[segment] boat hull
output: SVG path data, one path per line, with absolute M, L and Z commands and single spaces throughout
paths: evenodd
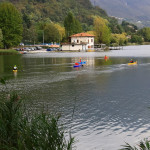
M 74 68 L 82 66 L 83 65 L 74 65 Z
M 130 63 L 127 64 L 129 65 L 137 65 L 137 60 L 136 62 Z
M 17 72 L 19 70 L 13 70 L 13 72 Z

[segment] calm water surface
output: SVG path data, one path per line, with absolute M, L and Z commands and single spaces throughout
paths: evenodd
M 61 113 L 62 115 L 61 119 L 68 129 L 71 127 L 72 135 L 75 137 L 76 141 L 75 145 L 77 150 L 117 150 L 127 142 L 131 144 L 134 144 L 150 135 L 150 75 L 150 46 L 129 46 L 119 51 L 91 53 L 54 53 L 50 52 L 37 54 L 28 54 L 20 56 L 0 56 L 0 76 L 4 76 L 9 77 L 8 88 L 15 90 L 23 97 L 30 108 L 37 110 L 41 109 L 41 108 L 54 114 Z M 88 63 L 84 67 L 78 68 L 73 68 L 73 64 L 81 58 Z M 127 63 L 132 58 L 138 61 L 138 66 L 128 66 Z M 17 74 L 13 74 L 12 68 L 15 63 L 18 66 L 19 70 Z M 110 61 L 105 62 L 103 58 L 105 54 L 110 57 Z M 0 90 L 4 90 L 2 86 L 0 86 Z M 74 110 L 73 120 L 72 118 L 73 110 Z

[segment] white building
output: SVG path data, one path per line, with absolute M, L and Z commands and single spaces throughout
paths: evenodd
M 62 46 L 62 51 L 83 51 L 94 50 L 94 37 L 96 36 L 86 33 L 77 33 L 79 34 L 75 34 L 71 36 L 70 37 L 70 43 L 63 43 Z

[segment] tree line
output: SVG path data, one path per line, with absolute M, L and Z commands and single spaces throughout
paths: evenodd
M 128 22 L 124 21 L 120 24 L 118 22 L 115 18 L 105 18 L 95 14 L 95 15 L 91 16 L 92 21 L 91 25 L 78 21 L 80 20 L 69 10 L 64 18 L 64 22 L 54 22 L 49 19 L 42 21 L 40 20 L 36 22 L 30 19 L 29 15 L 26 12 L 20 13 L 12 3 L 5 2 L 0 4 L 0 48 L 8 48 L 18 46 L 20 42 L 27 44 L 48 43 L 53 42 L 57 42 L 59 43 L 68 41 L 68 37 L 74 34 L 82 32 L 87 32 L 95 35 L 95 43 L 101 44 L 102 43 L 108 45 L 125 45 L 130 42 L 131 43 L 136 43 L 141 44 L 144 42 L 150 42 L 150 28 L 146 27 L 139 30 L 135 25 Z

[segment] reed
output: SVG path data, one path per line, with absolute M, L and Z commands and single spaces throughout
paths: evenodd
M 25 115 L 27 110 L 25 108 L 22 101 L 18 95 L 14 92 L 5 98 L 4 97 L 0 99 L 0 149 L 3 150 L 56 150 L 72 150 L 72 146 L 74 142 L 74 138 L 70 137 L 71 138 L 67 141 L 65 138 L 65 131 L 63 127 L 63 125 L 60 125 L 59 120 L 59 116 L 55 117 L 45 113 L 33 114 L 31 116 Z M 5 84 L 4 80 L 0 80 L 2 82 L 1 83 Z
M 138 142 L 140 143 L 136 145 L 138 146 L 132 146 L 128 143 L 125 143 L 127 144 L 122 146 L 125 147 L 120 150 L 150 150 L 150 141 L 147 139 L 143 139 L 145 140 Z

